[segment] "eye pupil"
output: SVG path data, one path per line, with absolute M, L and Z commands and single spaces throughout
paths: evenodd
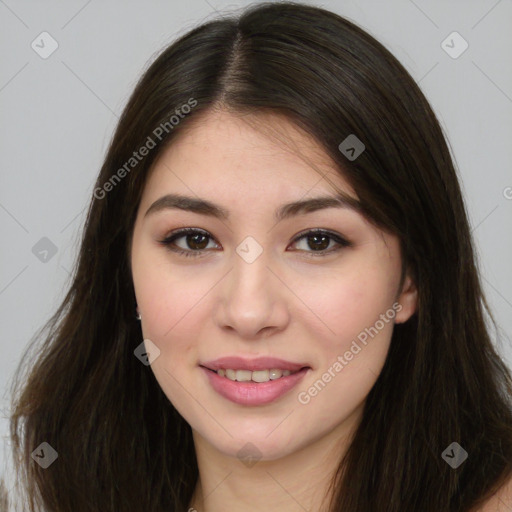
M 326 249 L 329 245 L 329 237 L 325 235 L 320 235 L 316 234 L 318 235 L 312 235 L 308 237 L 308 240 L 316 240 L 313 242 L 314 244 L 318 243 L 318 240 L 322 240 L 320 248 L 317 244 L 317 246 L 312 246 L 309 242 L 308 244 L 311 249 L 315 249 L 322 250 Z
M 208 244 L 208 236 L 204 234 L 200 233 L 196 233 L 194 234 L 188 234 L 187 237 L 187 243 L 190 248 L 198 250 L 203 250 Z M 199 240 L 203 239 L 203 243 L 200 242 L 202 241 L 197 242 L 198 238 Z M 190 240 L 193 240 L 191 244 Z

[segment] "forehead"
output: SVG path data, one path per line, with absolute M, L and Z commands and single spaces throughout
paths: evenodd
M 313 191 L 334 192 L 332 184 L 355 197 L 355 193 L 340 173 L 336 165 L 314 139 L 283 116 L 276 114 L 235 115 L 224 111 L 209 111 L 192 120 L 185 130 L 179 134 L 161 154 L 154 164 L 146 185 L 146 193 L 156 193 L 157 189 L 169 188 L 201 194 L 216 192 L 217 196 L 223 192 L 230 192 L 258 194 L 265 193 L 279 196 Z

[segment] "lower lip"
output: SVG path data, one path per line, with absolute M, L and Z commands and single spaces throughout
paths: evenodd
M 225 398 L 237 404 L 254 406 L 268 404 L 278 399 L 298 384 L 311 368 L 305 368 L 293 374 L 263 383 L 233 381 L 225 377 L 221 377 L 215 372 L 204 367 L 200 368 L 206 373 L 211 385 L 215 391 Z

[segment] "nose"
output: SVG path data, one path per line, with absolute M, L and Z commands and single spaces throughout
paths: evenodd
M 276 275 L 276 270 L 270 270 L 265 252 L 250 264 L 236 254 L 232 269 L 223 280 L 219 288 L 215 310 L 214 320 L 221 329 L 234 331 L 239 339 L 249 339 L 254 340 L 269 336 L 284 329 L 289 322 L 289 310 L 286 298 L 286 293 L 288 289 Z

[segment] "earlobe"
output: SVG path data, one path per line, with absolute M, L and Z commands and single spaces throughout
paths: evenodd
M 397 324 L 406 322 L 415 312 L 417 308 L 418 296 L 416 285 L 410 276 L 408 274 L 404 281 L 401 292 L 397 298 L 397 301 L 401 307 L 397 312 L 395 319 L 395 323 Z

